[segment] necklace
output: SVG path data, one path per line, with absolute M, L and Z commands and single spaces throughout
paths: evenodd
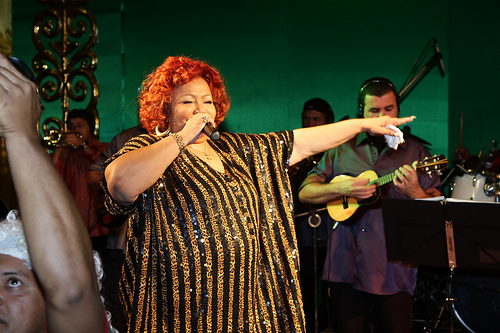
M 212 157 L 207 153 L 208 145 L 207 141 L 205 141 L 205 147 L 204 151 L 198 149 L 191 145 L 189 147 L 204 154 L 205 156 L 208 160 L 212 160 Z

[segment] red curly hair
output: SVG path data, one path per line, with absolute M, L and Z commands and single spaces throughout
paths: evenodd
M 169 57 L 155 71 L 148 75 L 143 84 L 144 87 L 139 96 L 139 116 L 142 127 L 151 134 L 155 134 L 155 128 L 158 126 L 159 131 L 164 132 L 169 126 L 168 119 L 170 111 L 171 95 L 175 87 L 186 84 L 197 77 L 202 77 L 208 84 L 213 98 L 213 102 L 216 110 L 216 115 L 214 120 L 216 125 L 220 124 L 227 114 L 230 104 L 222 79 L 218 71 L 202 61 L 196 60 L 181 56 Z

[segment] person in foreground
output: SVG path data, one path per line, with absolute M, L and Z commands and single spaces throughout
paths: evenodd
M 141 125 L 150 133 L 131 139 L 123 149 L 106 162 L 102 184 L 105 191 L 107 208 L 112 214 L 131 213 L 125 262 L 121 281 L 122 299 L 128 315 L 129 332 L 163 331 L 174 332 L 198 331 L 239 332 L 304 332 L 304 324 L 301 294 L 298 279 L 298 258 L 292 212 L 293 208 L 290 184 L 287 173 L 288 167 L 307 157 L 342 143 L 364 130 L 376 134 L 395 134 L 386 124 L 398 125 L 411 121 L 411 117 L 400 119 L 385 117 L 373 119 L 360 119 L 319 127 L 257 135 L 222 133 L 219 140 L 213 141 L 202 131 L 206 125 L 216 126 L 222 122 L 230 105 L 220 74 L 204 62 L 184 57 L 168 57 L 145 81 L 139 100 Z
M 2 225 L 2 230 L 6 232 L 11 229 L 1 246 L 0 263 L 0 276 L 2 280 L 0 291 L 0 331 L 20 333 L 31 332 L 109 332 L 105 312 L 100 296 L 98 283 L 95 270 L 91 244 L 80 214 L 70 194 L 40 142 L 36 127 L 41 111 L 35 85 L 15 69 L 3 54 L 0 54 L 0 135 L 4 137 L 10 166 L 23 220 L 25 245 L 20 224 L 14 212 L 9 213 L 7 225 Z M 9 241 L 14 239 L 18 241 L 13 248 Z
M 392 333 L 407 333 L 411 332 L 412 316 L 412 294 L 415 289 L 417 276 L 417 267 L 388 261 L 386 253 L 384 227 L 382 215 L 381 200 L 377 200 L 370 205 L 362 206 L 349 218 L 338 225 L 329 237 L 327 255 L 323 271 L 323 279 L 329 282 L 329 294 L 331 298 L 330 315 L 333 320 L 333 328 L 336 333 L 369 333 L 369 326 L 374 324 L 375 332 Z M 374 136 L 368 133 L 360 133 L 341 145 L 326 152 L 304 181 L 298 197 L 303 202 L 313 204 L 330 202 L 343 196 L 354 198 L 358 201 L 371 198 L 377 189 L 375 184 L 368 185 L 369 179 L 357 176 L 368 170 L 374 170 L 379 177 L 395 173 L 393 181 L 379 188 L 381 196 L 399 199 L 413 199 L 439 196 L 440 177 L 436 175 L 418 174 L 411 165 L 415 161 L 419 161 L 431 155 L 418 141 L 410 136 L 395 149 L 389 148 L 383 137 Z M 397 118 L 399 111 L 398 94 L 392 82 L 384 78 L 371 78 L 363 83 L 359 92 L 358 105 L 358 117 L 365 119 L 376 119 L 383 116 Z M 329 211 L 331 215 L 337 216 L 342 215 Z

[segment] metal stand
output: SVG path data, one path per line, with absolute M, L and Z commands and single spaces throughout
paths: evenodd
M 442 62 L 443 56 L 437 49 L 436 51 L 430 58 L 427 62 L 410 81 L 407 85 L 402 88 L 399 93 L 399 101 L 400 103 L 404 100 L 414 87 L 414 85 L 418 83 L 422 78 L 426 76 L 433 67 L 440 62 Z M 437 42 L 434 37 L 430 40 L 436 44 Z M 419 58 L 413 67 L 415 67 L 420 60 Z M 444 69 L 441 74 L 444 78 Z M 428 44 L 424 50 L 424 53 L 427 48 Z
M 315 322 L 314 326 L 315 328 L 314 333 L 318 333 L 319 328 L 318 317 L 318 268 L 318 243 L 317 228 L 321 225 L 322 221 L 321 217 L 317 212 L 325 211 L 326 207 L 306 212 L 295 215 L 294 218 L 308 216 L 307 220 L 309 225 L 312 229 L 313 233 L 313 271 L 314 281 L 313 285 L 314 289 L 314 314 Z
M 314 308 L 315 328 L 314 333 L 318 333 L 318 291 L 318 277 L 317 254 L 317 229 L 321 224 L 321 217 L 317 214 L 317 210 L 309 212 L 308 223 L 313 229 L 313 259 L 314 275 L 313 273 L 314 279 Z M 325 208 L 320 210 L 327 209 Z
M 445 221 L 445 226 L 446 242 L 448 258 L 449 266 L 449 273 L 446 297 L 444 302 L 441 308 L 438 316 L 433 327 L 435 331 L 438 327 L 445 309 L 448 309 L 449 313 L 449 331 L 452 333 L 454 332 L 454 322 L 455 316 L 454 307 L 454 303 L 457 299 L 453 295 L 453 281 L 454 271 L 456 267 L 456 262 L 455 247 L 453 229 L 453 221 Z

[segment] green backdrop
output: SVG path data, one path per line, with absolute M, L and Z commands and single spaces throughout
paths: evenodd
M 470 3 L 460 0 L 457 4 L 450 7 L 450 14 L 453 18 L 450 22 L 450 51 L 449 65 L 450 69 L 449 80 L 449 138 L 450 152 L 458 146 L 460 133 L 460 118 L 463 113 L 463 145 L 469 149 L 471 153 L 476 155 L 493 140 L 500 140 L 500 115 L 496 101 L 500 75 L 500 28 L 498 16 L 500 9 L 500 2 L 491 0 Z M 491 144 L 485 152 L 489 151 Z
M 108 0 L 91 2 L 87 7 L 96 17 L 99 29 L 99 42 L 95 49 L 100 59 L 96 73 L 101 93 L 98 108 L 101 120 L 101 141 L 108 141 L 121 130 L 136 124 L 136 96 L 138 87 L 145 76 L 169 55 L 186 55 L 204 60 L 220 70 L 225 80 L 232 105 L 223 127 L 230 131 L 256 133 L 301 127 L 300 114 L 304 101 L 313 97 L 322 97 L 332 105 L 337 120 L 345 116 L 355 117 L 357 93 L 362 81 L 373 76 L 389 77 L 400 89 L 430 38 L 436 37 L 443 55 L 447 72 L 443 79 L 436 66 L 417 84 L 402 104 L 401 115 L 415 115 L 418 119 L 412 123 L 412 133 L 432 143 L 431 152 L 446 155 L 456 147 L 449 147 L 449 88 L 453 73 L 450 39 L 457 36 L 449 27 L 456 27 L 449 12 L 465 15 L 468 11 L 446 1 L 425 0 L 404 2 L 398 1 L 347 1 L 315 0 L 307 2 L 277 0 L 244 2 L 228 1 L 157 1 Z M 36 51 L 31 41 L 32 17 L 44 7 L 33 0 L 15 0 L 13 4 L 14 55 L 30 63 Z M 44 116 L 55 115 L 61 117 L 60 105 L 48 106 Z

